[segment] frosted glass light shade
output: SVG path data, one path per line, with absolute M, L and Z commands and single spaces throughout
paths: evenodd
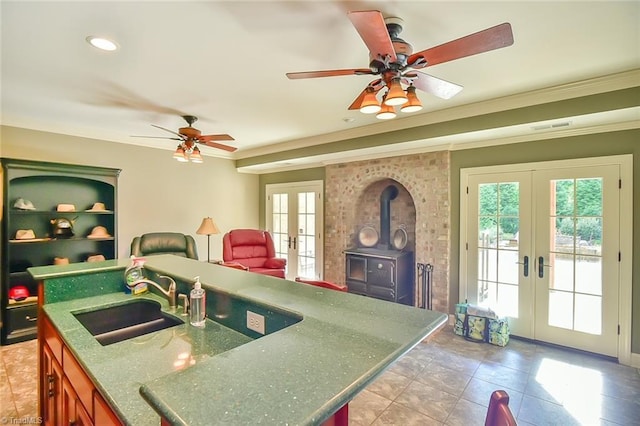
M 376 113 L 376 118 L 383 120 L 390 119 L 392 119 L 396 117 L 396 115 L 394 107 L 387 104 L 383 102 L 380 112 Z
M 395 78 L 391 80 L 389 90 L 384 101 L 385 104 L 390 106 L 401 105 L 407 102 L 407 96 L 400 83 L 400 79 Z
M 401 112 L 406 113 L 416 112 L 421 110 L 423 108 L 421 103 L 416 94 L 416 87 L 412 85 L 407 88 L 407 92 L 408 102 L 404 104 L 401 108 Z
M 368 87 L 360 107 L 360 112 L 367 114 L 375 113 L 379 112 L 381 108 L 374 91 L 372 88 Z
M 180 162 L 187 162 L 188 160 L 185 154 L 184 150 L 180 144 L 177 148 L 173 155 L 173 158 Z
M 195 163 L 203 163 L 203 159 L 200 152 L 199 148 L 197 147 L 198 146 L 194 147 L 192 154 L 190 156 L 191 161 Z

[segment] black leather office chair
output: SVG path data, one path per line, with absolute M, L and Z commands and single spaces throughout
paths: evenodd
M 163 254 L 172 254 L 198 260 L 197 250 L 195 241 L 192 236 L 179 233 L 167 232 L 159 232 L 155 233 L 148 233 L 138 237 L 134 237 L 131 244 L 131 255 L 138 256 L 143 256 Z

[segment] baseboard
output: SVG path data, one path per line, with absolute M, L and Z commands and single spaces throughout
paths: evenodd
M 631 353 L 631 357 L 630 362 L 631 360 L 631 366 L 640 369 L 640 354 L 635 353 Z

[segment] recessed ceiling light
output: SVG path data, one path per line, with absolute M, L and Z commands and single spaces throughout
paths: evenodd
M 87 36 L 86 41 L 94 47 L 102 50 L 109 51 L 114 51 L 118 49 L 118 45 L 114 42 L 105 38 L 94 36 Z

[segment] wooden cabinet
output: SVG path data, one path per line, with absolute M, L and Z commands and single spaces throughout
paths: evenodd
M 45 425 L 57 425 L 61 424 L 62 416 L 62 382 L 63 372 L 60 363 L 47 344 L 43 344 L 40 360 L 41 364 L 40 369 L 40 380 L 41 406 L 42 411 L 41 415 Z
M 39 330 L 39 348 L 40 352 L 39 381 L 40 415 L 45 425 L 97 425 L 104 426 L 122 424 L 111 408 L 101 395 L 71 352 L 64 344 L 57 332 L 44 313 L 40 319 Z
M 94 424 L 92 420 L 70 382 L 65 375 L 62 384 L 62 425 L 87 426 Z M 103 424 L 105 423 L 100 423 L 96 422 L 96 424 Z
M 36 334 L 37 310 L 37 285 L 27 272 L 27 267 L 53 264 L 56 257 L 72 263 L 85 261 L 92 255 L 102 255 L 106 259 L 114 259 L 117 254 L 116 192 L 119 169 L 102 168 L 54 163 L 38 162 L 1 158 L 2 197 L 0 197 L 2 224 L 0 232 L 0 253 L 2 268 L 0 275 L 2 292 L 0 296 L 2 319 L 1 344 L 9 344 L 34 338 Z M 53 222 L 66 224 L 71 223 L 71 233 L 60 234 Z M 74 211 L 57 211 L 60 204 L 73 205 Z M 97 227 L 107 233 L 91 233 Z

